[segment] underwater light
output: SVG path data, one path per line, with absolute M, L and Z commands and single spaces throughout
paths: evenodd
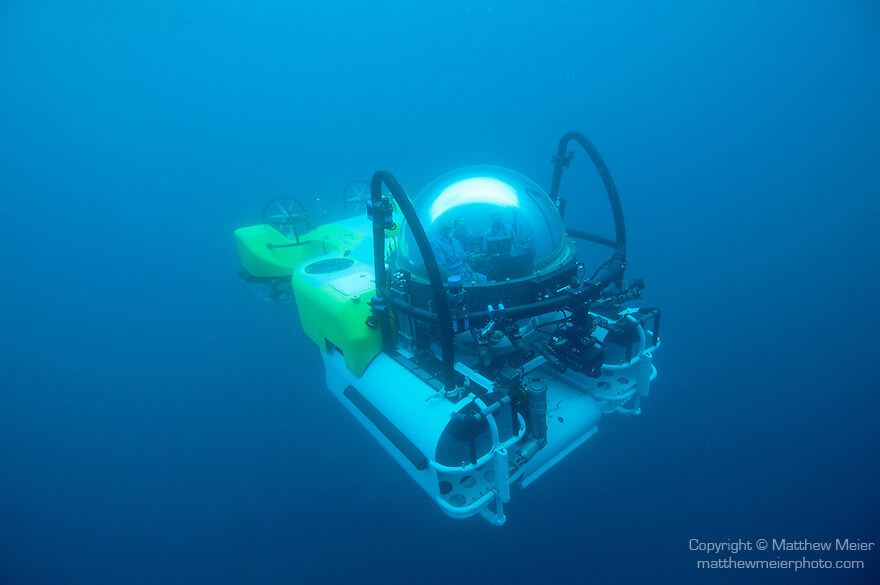
M 441 192 L 430 207 L 430 222 L 434 221 L 450 209 L 466 204 L 484 203 L 502 207 L 516 207 L 520 203 L 515 189 L 501 180 L 491 177 L 474 177 L 459 181 L 449 186 Z

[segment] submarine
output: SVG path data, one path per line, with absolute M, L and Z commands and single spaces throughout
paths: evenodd
M 645 285 L 642 279 L 626 281 L 626 232 L 620 198 L 610 172 L 596 148 L 582 132 L 564 133 L 552 158 L 553 171 L 549 192 L 516 170 L 486 165 L 464 167 L 442 174 L 410 198 L 389 170 L 377 170 L 369 181 L 351 181 L 342 195 L 347 217 L 314 226 L 301 202 L 285 196 L 271 200 L 263 209 L 263 223 L 234 230 L 242 277 L 270 301 L 295 303 L 303 332 L 316 346 L 325 367 L 326 387 L 449 518 L 461 519 L 479 516 L 499 527 L 506 521 L 505 508 L 516 489 L 529 487 L 596 433 L 603 415 L 637 416 L 658 372 L 653 362 L 659 343 L 660 309 L 638 306 Z M 565 225 L 566 198 L 560 195 L 563 175 L 573 161 L 572 141 L 582 147 L 602 180 L 613 215 L 613 239 Z M 585 258 L 590 249 L 600 252 L 598 265 L 587 265 Z

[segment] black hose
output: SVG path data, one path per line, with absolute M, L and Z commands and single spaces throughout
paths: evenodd
M 574 296 L 565 292 L 555 297 L 545 300 L 513 307 L 505 308 L 505 317 L 514 320 L 533 316 L 559 309 L 572 303 Z M 469 316 L 472 322 L 480 322 L 485 319 L 489 318 L 489 311 L 471 312 Z
M 577 229 L 566 229 L 566 233 L 571 237 L 600 244 L 612 248 L 616 248 L 617 246 L 616 242 L 609 238 Z
M 397 312 L 410 315 L 417 318 L 418 320 L 430 323 L 437 323 L 437 314 L 431 312 L 414 306 L 391 294 L 391 292 L 384 288 L 379 288 L 378 292 L 380 296 L 386 299 Z
M 373 174 L 371 182 L 371 199 L 374 210 L 379 210 L 382 199 L 382 183 L 386 186 L 398 205 L 405 220 L 415 239 L 418 248 L 421 254 L 432 290 L 437 322 L 440 333 L 440 341 L 442 361 L 442 372 L 445 388 L 450 391 L 455 389 L 454 368 L 454 336 L 451 317 L 445 290 L 435 255 L 422 225 L 408 197 L 393 175 L 388 170 L 378 170 Z M 375 273 L 377 291 L 387 287 L 387 276 L 385 268 L 385 226 L 382 218 L 374 211 L 373 220 L 373 237 Z M 388 312 L 384 310 L 381 320 L 383 346 L 388 350 L 391 346 L 390 322 Z
M 561 309 L 570 305 L 576 300 L 573 294 L 563 293 L 555 297 L 533 303 L 510 307 L 505 309 L 505 316 L 515 320 L 526 318 Z M 433 323 L 437 323 L 439 318 L 437 314 L 414 306 L 398 298 L 391 296 L 385 287 L 379 287 L 379 293 L 383 298 L 387 298 L 389 303 L 398 311 L 415 317 L 422 321 Z M 467 314 L 472 323 L 479 323 L 489 319 L 489 311 L 478 311 Z M 587 302 L 585 298 L 582 302 Z
M 555 203 L 559 202 L 559 191 L 562 175 L 570 162 L 570 158 L 567 154 L 567 148 L 570 141 L 574 140 L 578 142 L 591 159 L 606 189 L 612 210 L 615 228 L 614 256 L 597 271 L 597 290 L 601 291 L 613 282 L 622 279 L 626 263 L 626 237 L 623 213 L 618 191 L 608 168 L 598 151 L 584 133 L 577 131 L 569 131 L 563 135 L 559 142 L 556 154 L 553 159 L 554 165 L 550 196 Z

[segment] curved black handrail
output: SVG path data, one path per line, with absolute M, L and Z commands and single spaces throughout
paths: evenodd
M 570 305 L 576 300 L 571 292 L 563 292 L 553 297 L 531 303 L 504 308 L 505 317 L 517 320 L 535 316 Z M 437 314 L 414 306 L 411 304 L 397 298 L 389 297 L 389 303 L 395 310 L 412 316 L 427 323 L 437 323 L 439 319 Z M 476 311 L 468 314 L 468 317 L 472 323 L 479 323 L 489 319 L 490 315 L 489 311 Z M 585 297 L 577 302 L 585 304 L 589 299 Z M 387 294 L 387 289 L 380 289 L 380 293 Z
M 413 235 L 423 260 L 433 294 L 435 310 L 440 337 L 443 383 L 448 392 L 455 388 L 454 371 L 454 337 L 451 315 L 444 285 L 434 253 L 421 222 L 416 213 L 409 198 L 392 174 L 386 170 L 378 170 L 373 175 L 371 181 L 371 201 L 374 209 L 372 226 L 373 232 L 373 250 L 377 291 L 384 295 L 388 286 L 385 265 L 385 228 L 384 219 L 375 211 L 380 209 L 382 201 L 382 187 L 383 183 L 394 198 Z M 389 317 L 386 310 L 381 316 L 381 328 L 385 350 L 392 347 Z
M 416 318 L 436 325 L 439 330 L 442 361 L 442 375 L 445 388 L 451 391 L 455 388 L 454 369 L 454 334 L 451 314 L 444 285 L 434 253 L 423 227 L 408 197 L 393 175 L 388 170 L 378 170 L 371 176 L 371 191 L 374 268 L 378 295 L 383 298 L 387 308 L 380 315 L 383 348 L 387 351 L 393 348 L 387 307 L 393 307 Z M 569 165 L 572 157 L 566 153 L 570 140 L 577 141 L 592 160 L 607 191 L 614 219 L 616 236 L 613 240 L 578 230 L 568 230 L 571 236 L 615 248 L 613 256 L 599 267 L 590 279 L 591 292 L 584 295 L 561 294 L 553 298 L 509 309 L 508 313 L 518 318 L 556 309 L 572 302 L 583 304 L 594 298 L 611 283 L 622 280 L 626 264 L 626 238 L 622 207 L 617 190 L 607 166 L 598 151 L 583 133 L 571 130 L 561 137 L 554 159 L 554 169 L 550 197 L 558 206 L 560 202 L 558 194 L 563 172 Z M 385 215 L 382 211 L 382 184 L 388 188 L 411 230 L 424 262 L 434 302 L 434 313 L 415 307 L 389 294 L 385 261 Z M 488 312 L 477 312 L 470 315 L 473 320 L 488 318 Z M 564 206 L 560 206 L 560 214 L 564 215 Z
M 616 248 L 616 241 L 606 237 L 576 229 L 566 229 L 566 233 L 570 236 L 574 238 L 597 243 L 610 248 Z
M 622 207 L 617 189 L 609 170 L 598 151 L 583 132 L 575 131 L 569 131 L 563 135 L 559 142 L 556 153 L 553 158 L 554 166 L 550 195 L 554 203 L 559 203 L 559 191 L 562 174 L 569 165 L 572 157 L 567 152 L 568 143 L 573 140 L 577 141 L 588 155 L 593 163 L 606 189 L 612 210 L 615 227 L 615 252 L 611 259 L 602 265 L 593 276 L 593 280 L 598 276 L 596 284 L 600 291 L 613 282 L 622 279 L 626 263 L 626 234 Z M 564 205 L 559 213 L 564 214 Z

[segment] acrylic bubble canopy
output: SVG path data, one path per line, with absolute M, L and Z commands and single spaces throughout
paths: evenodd
M 525 277 L 551 266 L 566 258 L 570 252 L 561 218 L 554 203 L 541 187 L 521 173 L 499 166 L 481 165 L 456 169 L 437 178 L 418 193 L 413 200 L 413 206 L 422 223 L 429 241 L 433 243 L 443 236 L 443 227 L 452 224 L 455 238 L 459 240 L 477 272 L 492 272 L 491 264 L 504 267 L 508 261 L 502 255 L 511 253 L 522 261 L 514 273 L 505 274 L 503 269 L 496 275 L 499 279 Z M 411 230 L 404 224 L 398 258 L 399 267 L 419 277 L 426 278 L 424 263 Z M 512 237 L 513 246 L 496 248 L 498 236 Z

